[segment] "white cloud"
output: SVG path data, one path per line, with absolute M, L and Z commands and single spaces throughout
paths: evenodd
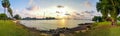
M 29 7 L 21 9 L 23 10 L 14 9 L 13 12 L 14 15 L 17 14 L 21 15 L 23 17 L 40 17 L 40 14 L 38 13 L 42 13 L 39 11 L 41 11 L 39 7 L 40 6 L 31 6 Z
M 17 14 L 18 12 L 21 16 L 28 17 L 43 17 L 43 14 L 45 10 L 49 9 L 46 14 L 46 15 L 53 16 L 53 13 L 55 15 L 57 14 L 53 12 L 56 10 L 52 10 L 55 8 L 51 9 L 51 8 L 42 9 L 44 8 L 40 8 L 40 6 L 35 5 L 35 4 L 34 0 L 30 0 L 29 3 L 29 7 L 25 8 L 24 9 L 20 11 L 16 11 Z M 79 13 L 73 13 L 72 12 L 71 17 L 80 18 L 88 18 L 93 16 L 96 15 L 101 15 L 97 13 L 93 11 L 94 12 L 88 11 L 80 11 L 82 12 L 75 11 Z M 84 6 L 88 8 L 92 8 L 93 7 L 92 2 L 91 4 L 88 0 L 84 0 L 86 1 L 83 3 Z M 52 14 L 48 14 L 51 13 L 52 12 Z M 78 14 L 80 15 L 75 15 Z M 69 7 L 68 6 L 68 8 L 69 8 Z M 69 11 L 70 11 L 70 10 L 69 9 Z M 93 14 L 94 14 L 95 15 L 93 15 Z
M 91 19 L 95 16 L 101 16 L 100 12 L 92 11 L 83 11 L 79 12 L 74 12 L 74 14 L 72 14 L 72 18 L 73 17 L 76 19 Z M 77 14 L 78 14 L 78 15 L 77 16 Z

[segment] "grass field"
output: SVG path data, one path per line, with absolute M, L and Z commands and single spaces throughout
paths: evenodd
M 6 21 L 0 20 L 0 36 L 40 36 L 40 34 L 33 32 L 31 32 L 27 29 L 22 26 L 18 25 L 17 25 L 10 20 L 4 20 Z
M 75 36 L 120 36 L 119 32 L 120 34 L 120 26 L 111 26 L 111 24 L 110 23 L 112 22 L 97 22 L 96 24 L 95 22 L 93 28 L 94 28 L 96 29 L 91 29 L 90 31 L 85 32 L 75 33 Z M 35 32 L 32 32 L 22 26 L 18 25 L 14 23 L 10 20 L 5 20 L 7 21 L 0 20 L 0 36 L 41 36 L 41 35 Z M 120 25 L 120 22 L 118 22 L 117 25 Z
M 96 29 L 93 29 L 87 32 L 81 32 L 76 34 L 76 36 L 120 36 L 120 26 L 110 26 L 111 24 L 110 23 L 112 22 L 98 22 L 93 24 L 95 24 L 93 27 Z M 118 22 L 117 25 L 120 25 L 120 22 Z

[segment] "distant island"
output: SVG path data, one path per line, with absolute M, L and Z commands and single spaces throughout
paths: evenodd
M 59 20 L 63 18 L 59 18 L 51 17 L 39 18 L 34 18 L 36 17 L 32 18 L 30 17 L 26 17 L 21 19 L 22 20 Z M 90 19 L 79 19 L 73 18 L 73 20 L 92 20 Z M 63 19 L 67 19 L 67 20 L 69 19 L 65 18 Z
M 37 18 L 25 17 L 26 18 L 22 18 L 22 20 L 55 20 L 57 18 L 53 17 L 49 17 L 41 18 Z

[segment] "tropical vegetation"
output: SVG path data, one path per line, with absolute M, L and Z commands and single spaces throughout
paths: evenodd
M 17 19 L 21 19 L 20 15 L 16 14 L 13 18 Z
M 120 0 L 99 0 L 99 3 L 98 1 L 96 7 L 98 9 L 96 10 L 102 14 L 102 18 L 101 16 L 94 16 L 92 20 L 95 21 L 96 21 L 96 22 L 92 24 L 92 28 L 89 30 L 85 32 L 81 32 L 75 33 L 75 36 L 120 36 L 119 32 L 120 34 L 120 22 L 119 23 L 120 20 L 120 17 L 118 16 L 120 13 Z M 14 20 L 7 20 L 7 21 L 5 20 L 10 18 L 6 15 L 6 12 L 10 12 L 9 13 L 11 17 L 11 18 L 20 19 L 21 19 L 20 15 L 16 14 L 17 15 L 13 16 L 13 12 L 11 7 L 9 6 L 11 5 L 9 1 L 10 0 L 2 0 L 1 3 L 2 1 L 2 6 L 4 9 L 4 13 L 0 14 L 0 36 L 9 36 L 7 35 L 12 36 L 42 36 L 39 34 L 40 32 L 39 33 L 34 31 L 33 32 L 23 26 L 21 26 L 21 25 L 17 23 L 17 24 L 12 21 Z M 47 17 L 46 19 L 54 19 L 56 18 L 51 18 Z M 58 6 L 58 8 L 62 8 L 62 6 Z M 118 25 L 116 26 L 111 26 L 111 24 L 114 25 Z M 57 13 L 59 13 L 58 11 Z M 119 20 L 118 22 L 117 20 L 118 20 Z
M 4 8 L 4 14 L 6 14 L 6 12 L 9 12 L 10 16 L 13 17 L 12 11 L 13 12 L 10 6 L 10 4 L 9 0 L 2 0 L 1 3 L 2 1 L 2 5 Z
M 96 5 L 97 7 L 96 8 L 97 8 L 98 12 L 101 12 L 102 15 L 102 17 L 104 20 L 109 19 L 112 22 L 112 25 L 115 25 L 117 21 L 117 17 L 120 14 L 120 0 L 99 0 L 99 2 L 97 3 L 97 5 Z M 110 18 L 107 17 L 110 17 Z M 109 15 L 110 15 L 110 16 Z
M 8 18 L 7 15 L 2 13 L 1 15 L 0 13 L 0 20 L 4 20 Z
M 103 22 L 103 20 L 101 16 L 94 16 L 92 20 L 92 21 L 99 22 Z
M 98 9 L 96 10 L 102 14 L 102 18 L 103 22 L 94 22 L 92 26 L 92 29 L 86 32 L 81 32 L 74 34 L 77 36 L 120 36 L 119 32 L 120 33 L 119 29 L 120 31 L 120 21 L 118 21 L 116 20 L 120 20 L 119 13 L 120 15 L 120 0 L 99 0 L 99 2 L 97 2 L 96 8 Z M 95 21 L 96 21 L 101 17 L 97 16 L 96 16 L 92 19 Z M 111 26 L 111 24 L 114 25 L 116 26 Z

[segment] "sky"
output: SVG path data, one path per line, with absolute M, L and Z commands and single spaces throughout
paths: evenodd
M 19 14 L 20 16 L 24 18 L 25 17 L 34 17 L 38 18 L 49 17 L 58 17 L 59 15 L 59 18 L 64 18 L 62 17 L 67 18 L 69 17 L 69 18 L 84 19 L 88 19 L 93 17 L 94 16 L 99 16 L 100 14 L 101 13 L 97 12 L 96 7 L 96 3 L 100 1 L 98 0 L 9 0 L 11 5 L 11 7 L 13 10 L 13 14 L 16 15 L 14 14 Z M 4 11 L 3 7 L 1 6 L 3 5 L 0 5 L 0 13 L 3 13 Z M 56 7 L 58 6 L 63 6 L 60 8 Z M 7 12 L 6 14 L 8 14 Z M 0 3 L 1 4 L 1 1 Z

